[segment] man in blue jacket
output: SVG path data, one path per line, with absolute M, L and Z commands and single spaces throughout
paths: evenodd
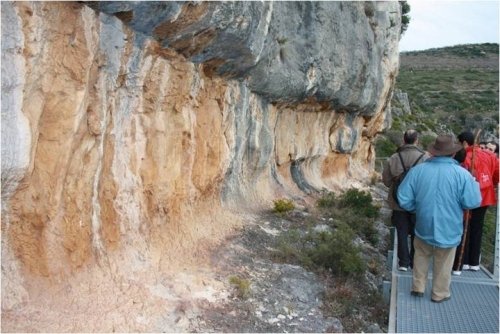
M 432 290 L 431 301 L 436 302 L 442 302 L 451 299 L 450 286 L 452 269 L 456 248 L 460 243 L 463 230 L 463 210 L 476 208 L 481 204 L 481 197 L 479 185 L 468 171 L 460 166 L 453 158 L 454 154 L 462 148 L 461 144 L 456 143 L 452 135 L 441 135 L 436 138 L 435 143 L 429 146 L 428 151 L 433 157 L 425 162 L 411 169 L 400 186 L 397 196 L 401 207 L 407 211 L 416 212 L 415 239 L 414 245 L 415 249 L 413 274 L 412 295 L 419 297 L 424 295 L 430 259 L 434 256 Z

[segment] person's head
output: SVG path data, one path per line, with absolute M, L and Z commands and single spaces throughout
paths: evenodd
M 463 146 L 464 147 L 473 146 L 474 142 L 474 136 L 472 132 L 468 131 L 464 131 L 458 135 L 458 140 Z
M 458 151 L 457 151 L 453 157 L 457 162 L 461 164 L 462 163 L 465 161 L 466 155 L 466 151 L 463 147 Z
M 482 149 L 486 149 L 487 147 L 487 142 L 483 141 L 482 140 L 479 144 L 479 147 Z
M 418 140 L 418 133 L 416 130 L 412 129 L 407 129 L 409 130 L 405 131 L 404 136 L 403 135 L 404 144 L 409 144 L 413 145 L 417 144 Z
M 488 142 L 486 145 L 486 149 L 487 149 L 496 154 L 500 153 L 499 152 L 499 144 L 494 142 Z
M 428 152 L 434 156 L 447 156 L 451 157 L 455 155 L 455 153 L 459 151 L 463 148 L 460 144 L 455 142 L 454 136 L 450 135 L 439 135 L 433 144 L 429 145 Z

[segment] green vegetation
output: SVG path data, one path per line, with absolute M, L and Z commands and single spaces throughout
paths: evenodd
M 314 244 L 310 249 L 306 249 L 306 253 L 308 257 L 314 265 L 331 270 L 335 274 L 347 277 L 358 277 L 362 275 L 366 269 L 366 265 L 360 255 L 361 251 L 360 247 L 353 243 L 354 236 L 354 231 L 345 224 L 340 224 L 333 233 L 325 232 L 319 233 L 314 240 L 309 241 Z
M 284 214 L 288 212 L 293 210 L 295 207 L 292 201 L 287 199 L 278 199 L 273 202 L 274 204 L 274 212 L 280 214 Z
M 440 48 L 434 48 L 426 50 L 420 51 L 415 51 L 405 52 L 406 55 L 435 56 L 452 55 L 462 57 L 485 57 L 489 54 L 499 54 L 499 44 L 495 43 L 484 43 L 482 44 L 476 44 L 458 45 Z
M 444 124 L 451 132 L 458 133 L 466 129 L 481 128 L 486 131 L 495 132 L 498 122 L 498 71 L 492 72 L 465 70 L 434 70 L 432 74 L 425 70 L 415 70 L 411 72 L 401 70 L 397 84 L 398 88 L 408 93 L 412 114 L 403 116 L 394 121 L 393 129 L 403 130 L 408 126 L 413 127 L 422 132 L 427 131 L 439 132 Z
M 380 323 L 387 323 L 387 312 L 384 300 L 381 294 L 375 290 L 369 289 L 359 285 L 359 282 L 351 280 L 340 280 L 330 287 L 327 291 L 325 301 L 325 307 L 333 314 L 340 317 L 348 332 L 355 332 L 353 329 L 361 328 L 361 319 L 357 316 L 359 305 L 365 305 L 372 318 L 377 320 Z M 355 293 L 362 288 L 364 293 Z
M 249 296 L 251 291 L 250 286 L 251 284 L 249 280 L 240 278 L 240 277 L 235 276 L 231 276 L 229 279 L 229 283 L 233 285 L 234 286 L 236 291 L 236 295 L 240 298 L 245 299 Z
M 326 208 L 331 207 L 335 205 L 336 198 L 335 193 L 331 192 L 329 192 L 325 194 L 317 201 L 316 205 L 320 208 Z
M 362 191 L 352 188 L 344 193 L 340 198 L 339 204 L 341 208 L 347 208 L 353 210 L 362 216 L 365 216 L 369 218 L 377 218 L 379 214 L 379 208 L 374 206 L 372 200 L 372 195 L 368 192 Z
M 424 69 L 408 71 L 401 70 L 397 84 L 398 88 L 408 93 L 410 101 L 410 105 L 416 121 L 422 122 L 425 128 L 433 129 L 435 124 L 443 123 L 448 125 L 452 131 L 458 132 L 466 128 L 474 127 L 475 122 L 482 119 L 488 119 L 483 129 L 493 131 L 498 123 L 498 71 L 488 71 L 465 69 L 443 70 L 436 70 L 430 71 Z M 429 117 L 434 119 L 434 122 L 425 122 Z M 480 115 L 480 119 L 474 117 Z
M 436 137 L 431 135 L 424 135 L 420 137 L 420 145 L 425 149 L 431 145 L 431 144 L 435 142 Z
M 402 11 L 401 24 L 401 34 L 403 34 L 407 29 L 410 22 L 411 17 L 407 14 L 409 13 L 411 8 L 407 1 L 400 1 L 401 11 Z
M 466 129 L 481 128 L 485 131 L 496 133 L 499 119 L 498 114 L 499 99 L 498 44 L 487 43 L 483 44 L 460 45 L 456 46 L 401 54 L 401 67 L 396 82 L 396 88 L 408 93 L 412 115 L 404 115 L 394 124 L 395 126 L 413 124 L 422 131 L 429 130 L 437 133 L 447 130 L 457 133 Z
M 379 238 L 375 225 L 375 220 L 379 214 L 379 208 L 373 205 L 371 195 L 367 192 L 350 189 L 338 197 L 331 193 L 326 193 L 322 198 L 318 200 L 317 205 L 321 213 L 330 217 L 327 224 L 328 231 L 314 232 L 315 222 L 310 222 L 309 233 L 301 234 L 299 230 L 292 229 L 281 237 L 276 256 L 279 260 L 297 262 L 312 269 L 317 268 L 327 269 L 342 277 L 356 277 L 364 273 L 366 265 L 361 256 L 361 247 L 353 242 L 357 236 L 367 240 L 373 245 L 377 245 Z
M 391 155 L 400 144 L 400 137 L 406 129 L 413 128 L 423 134 L 420 140 L 421 145 L 424 149 L 435 139 L 436 134 L 447 133 L 452 133 L 456 135 L 464 130 L 483 129 L 482 137 L 498 137 L 499 109 L 499 66 L 498 59 L 499 45 L 495 43 L 462 45 L 411 52 L 404 52 L 400 54 L 400 69 L 395 88 L 407 93 L 412 114 L 393 114 L 392 128 L 378 138 L 375 144 L 377 157 L 386 157 Z M 392 105 L 396 108 L 400 108 L 399 102 L 394 99 Z M 399 133 L 398 138 L 392 137 L 391 132 Z
M 495 239 L 497 211 L 497 206 L 491 206 L 487 210 L 483 227 L 483 238 L 481 246 L 481 261 L 484 266 L 493 274 L 494 259 L 494 255 L 495 251 L 494 247 L 495 243 Z
M 380 262 L 380 258 L 369 255 L 367 250 L 378 244 L 379 240 L 378 232 L 375 226 L 375 220 L 379 215 L 379 208 L 374 205 L 370 193 L 354 189 L 349 189 L 342 194 L 326 193 L 316 202 L 317 209 L 307 221 L 301 221 L 301 227 L 292 228 L 280 236 L 274 255 L 274 259 L 280 262 L 295 263 L 316 272 L 323 277 L 327 287 L 324 302 L 325 312 L 330 315 L 339 318 L 348 332 L 360 332 L 364 327 L 363 319 L 369 319 L 380 324 L 387 323 L 388 309 L 379 291 L 368 284 L 364 276 L 369 272 L 374 275 L 378 275 L 385 264 Z M 372 246 L 367 245 L 364 240 L 368 241 Z

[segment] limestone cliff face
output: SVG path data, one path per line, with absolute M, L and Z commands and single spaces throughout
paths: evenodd
M 325 189 L 341 189 L 354 183 L 368 183 L 374 160 L 372 139 L 383 128 L 397 70 L 400 11 L 398 2 L 195 2 L 107 2 L 86 4 L 65 2 L 5 2 L 2 7 L 2 307 L 5 312 L 30 299 L 30 278 L 41 277 L 53 282 L 104 263 L 115 273 L 159 271 L 174 267 L 176 261 L 204 251 L 204 245 L 227 234 L 237 220 L 232 209 L 268 206 L 277 197 L 299 197 Z

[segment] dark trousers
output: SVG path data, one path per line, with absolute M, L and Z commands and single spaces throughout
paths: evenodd
M 482 237 L 484 221 L 485 216 L 488 206 L 485 206 L 470 210 L 470 217 L 468 227 L 468 232 L 466 237 L 465 248 L 463 244 L 463 237 L 460 245 L 458 246 L 453 267 L 453 270 L 461 270 L 463 264 L 467 264 L 473 266 L 477 266 L 480 264 L 480 260 Z M 460 255 L 462 251 L 462 247 L 464 247 L 462 261 L 462 263 L 459 263 Z
M 396 227 L 397 234 L 398 250 L 397 248 L 398 264 L 399 266 L 408 267 L 413 267 L 414 249 L 414 238 L 415 236 L 414 231 L 416 219 L 416 215 L 408 212 L 404 211 L 393 210 L 391 220 L 392 224 Z M 411 243 L 409 248 L 408 246 L 408 238 L 409 234 L 411 237 Z

